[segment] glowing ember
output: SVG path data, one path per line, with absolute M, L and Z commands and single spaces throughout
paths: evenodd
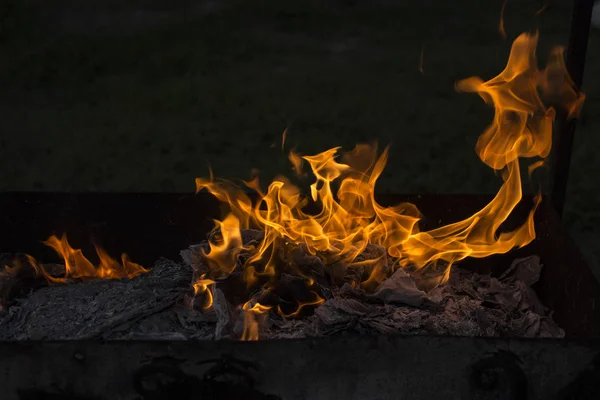
M 341 262 L 348 270 L 360 266 L 369 266 L 369 278 L 360 285 L 367 292 L 389 277 L 390 267 L 384 264 L 386 256 L 365 261 L 358 258 L 370 244 L 381 246 L 399 267 L 443 267 L 437 283 L 447 280 L 452 264 L 467 257 L 482 258 L 527 245 L 535 238 L 533 218 L 540 196 L 523 224 L 512 232 L 498 232 L 522 197 L 519 158 L 548 157 L 552 142 L 552 125 L 556 110 L 545 105 L 542 99 L 565 107 L 571 116 L 579 112 L 584 96 L 575 90 L 562 61 L 562 48 L 553 52 L 547 69 L 542 71 L 537 69 L 535 52 L 538 35 L 522 34 L 514 41 L 506 68 L 496 77 L 486 82 L 476 77 L 463 80 L 456 84 L 457 91 L 477 93 L 495 109 L 494 120 L 479 138 L 476 147 L 477 154 L 485 164 L 501 173 L 504 182 L 494 199 L 485 207 L 467 219 L 428 231 L 420 231 L 418 225 L 421 215 L 415 205 L 406 203 L 386 208 L 375 201 L 375 185 L 385 166 L 388 156 L 387 147 L 380 155 L 375 145 L 357 145 L 352 151 L 341 153 L 339 147 L 311 156 L 300 156 L 293 151 L 288 155 L 296 173 L 303 176 L 302 166 L 307 163 L 315 180 L 310 187 L 310 198 L 321 209 L 316 213 L 304 212 L 310 200 L 285 177 L 276 177 L 264 192 L 256 179 L 244 184 L 258 194 L 259 199 L 254 205 L 243 189 L 230 182 L 218 179 L 196 179 L 197 192 L 205 189 L 230 208 L 222 222 L 217 220 L 209 251 L 203 253 L 210 268 L 208 279 L 224 278 L 241 265 L 245 282 L 251 287 L 265 277 L 276 278 L 281 268 L 280 252 L 286 245 L 304 245 L 310 255 L 319 257 L 326 264 Z M 257 302 L 252 307 L 247 303 L 243 306 L 245 326 L 243 339 L 250 340 L 258 338 L 257 317 L 270 309 Z M 255 228 L 264 232 L 264 238 L 250 249 L 242 246 L 241 229 Z M 251 256 L 240 260 L 241 249 L 251 252 Z M 310 288 L 314 282 L 307 275 L 305 284 Z

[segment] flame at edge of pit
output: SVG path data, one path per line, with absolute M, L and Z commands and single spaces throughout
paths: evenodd
M 35 275 L 42 276 L 48 281 L 52 283 L 65 283 L 71 280 L 106 279 L 130 279 L 151 271 L 138 264 L 131 261 L 126 253 L 122 253 L 120 262 L 113 258 L 101 247 L 96 244 L 95 249 L 100 263 L 96 266 L 87 258 L 80 249 L 74 249 L 69 243 L 66 234 L 62 234 L 60 238 L 56 235 L 52 235 L 42 243 L 51 248 L 62 258 L 64 265 L 64 270 L 57 274 L 49 270 L 32 256 L 27 254 L 25 256 L 28 265 L 33 268 Z M 19 258 L 12 261 L 12 267 L 6 266 L 4 268 L 3 274 L 16 274 L 20 269 L 26 266 Z

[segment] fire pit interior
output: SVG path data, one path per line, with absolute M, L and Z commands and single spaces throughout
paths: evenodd
M 285 133 L 282 142 L 293 168 L 293 177 L 276 177 L 265 190 L 257 176 L 238 185 L 212 176 L 196 180 L 202 224 L 193 224 L 193 212 L 186 216 L 188 229 L 204 240 L 184 241 L 181 233 L 169 239 L 170 231 L 132 235 L 138 245 L 125 244 L 132 259 L 124 255 L 117 261 L 98 245 L 94 257 L 72 245 L 64 234 L 53 235 L 43 243 L 61 257 L 62 263 L 48 264 L 43 252 L 26 250 L 17 240 L 25 234 L 5 229 L 5 246 L 15 246 L 5 256 L 1 282 L 0 340 L 125 339 L 197 340 L 220 339 L 248 340 L 300 338 L 331 335 L 392 334 L 550 338 L 594 334 L 594 316 L 577 322 L 569 317 L 574 304 L 560 300 L 566 289 L 556 289 L 558 281 L 567 282 L 570 269 L 579 267 L 564 264 L 553 245 L 571 246 L 540 195 L 522 199 L 522 175 L 533 179 L 551 151 L 553 122 L 558 109 L 570 117 L 576 116 L 584 100 L 565 70 L 562 49 L 552 51 L 546 69 L 538 70 L 536 55 L 537 35 L 524 33 L 514 41 L 505 71 L 487 82 L 475 77 L 457 82 L 457 91 L 476 93 L 495 110 L 494 119 L 477 141 L 476 152 L 485 164 L 496 171 L 503 184 L 494 198 L 479 202 L 445 198 L 391 202 L 375 195 L 377 179 L 385 167 L 388 153 L 373 144 L 363 144 L 345 152 L 337 147 L 309 157 L 288 149 Z M 13 227 L 23 217 L 33 233 L 49 221 L 37 221 L 30 205 L 14 200 L 7 207 Z M 585 298 L 576 306 L 595 315 L 595 284 L 579 271 Z M 124 201 L 116 208 L 105 211 L 143 219 L 136 229 L 147 229 L 151 218 Z M 100 241 L 107 247 L 125 232 L 105 232 Z M 61 204 L 62 209 L 77 215 L 85 206 Z M 67 216 L 58 225 L 69 231 Z M 206 230 L 206 218 L 214 218 L 213 226 Z M 181 251 L 177 257 L 171 252 L 176 245 Z M 56 205 L 40 204 L 37 211 Z M 546 268 L 552 268 L 552 278 L 547 278 Z M 215 199 L 222 215 L 215 212 Z M 74 234 L 78 241 L 85 233 Z

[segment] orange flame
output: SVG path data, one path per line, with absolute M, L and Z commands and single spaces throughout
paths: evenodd
M 299 303 L 298 307 L 294 312 L 287 314 L 285 314 L 282 310 L 280 306 L 278 306 L 277 310 L 279 314 L 286 318 L 292 318 L 298 316 L 302 309 L 308 306 L 316 305 L 320 305 L 326 301 L 317 294 L 318 293 L 312 292 L 311 292 L 315 298 L 314 300 L 306 302 L 303 302 Z
M 211 308 L 213 303 L 213 295 L 210 286 L 216 283 L 214 280 L 209 279 L 205 279 L 205 273 L 197 281 L 193 283 L 194 295 L 201 294 L 205 294 L 205 299 L 203 307 L 206 310 Z
M 456 83 L 457 91 L 476 93 L 495 110 L 493 122 L 479 137 L 476 147 L 477 154 L 486 165 L 500 172 L 504 183 L 490 203 L 467 219 L 425 232 L 419 231 L 418 224 L 421 214 L 414 204 L 406 203 L 385 207 L 375 201 L 375 187 L 388 159 L 387 147 L 379 156 L 376 145 L 357 145 L 352 151 L 339 154 L 339 147 L 311 156 L 300 156 L 291 151 L 290 159 L 297 170 L 306 162 L 315 179 L 310 188 L 310 198 L 321 208 L 317 214 L 305 213 L 309 199 L 285 177 L 276 177 L 263 193 L 256 180 L 244 184 L 258 193 L 259 201 L 254 204 L 241 188 L 227 181 L 196 179 L 197 192 L 206 189 L 226 205 L 229 211 L 223 221 L 216 221 L 216 229 L 220 230 L 222 239 L 218 244 L 211 244 L 209 253 L 205 255 L 214 274 L 229 274 L 236 268 L 242 246 L 240 229 L 258 228 L 264 231 L 264 238 L 243 265 L 245 279 L 251 285 L 261 275 L 276 276 L 278 253 L 281 243 L 305 244 L 309 253 L 332 262 L 340 261 L 351 267 L 358 264 L 357 258 L 369 243 L 382 246 L 399 265 L 421 267 L 436 265 L 442 260 L 447 267 L 442 279 L 447 279 L 451 264 L 467 257 L 484 257 L 527 245 L 535 238 L 533 218 L 540 196 L 523 224 L 511 232 L 498 231 L 523 197 L 519 158 L 546 158 L 551 150 L 552 138 L 552 125 L 556 112 L 554 108 L 545 106 L 541 96 L 565 107 L 571 117 L 580 110 L 584 96 L 576 90 L 565 69 L 561 49 L 553 51 L 547 70 L 538 71 L 535 51 L 539 36 L 525 33 L 519 36 L 513 43 L 506 67 L 498 76 L 486 82 L 476 76 Z M 373 268 L 369 280 L 363 283 L 366 289 L 386 278 L 381 259 L 371 261 Z M 246 303 L 244 310 L 248 316 L 246 338 L 255 337 L 251 317 L 266 310 Z
M 271 307 L 262 305 L 258 302 L 252 306 L 250 304 L 250 300 L 243 305 L 242 309 L 244 321 L 244 330 L 241 339 L 243 341 L 254 341 L 259 339 L 259 330 L 262 317 L 271 309 Z
M 285 145 L 287 133 L 287 128 L 283 131 L 281 145 L 282 152 L 285 151 Z
M 221 273 L 218 275 L 229 275 L 236 268 L 237 258 L 243 247 L 240 229 L 240 224 L 238 218 L 232 214 L 228 214 L 226 218 L 222 221 L 215 221 L 216 225 L 221 236 L 214 241 L 209 242 L 210 250 L 208 254 L 203 253 L 209 264 L 212 269 Z
M 55 283 L 65 282 L 69 279 L 115 279 L 132 278 L 150 271 L 135 263 L 131 262 L 126 254 L 122 254 L 120 263 L 111 257 L 101 248 L 96 245 L 96 251 L 101 264 L 96 267 L 85 257 L 80 249 L 73 249 L 68 242 L 66 235 L 63 234 L 60 239 L 56 236 L 52 236 L 42 243 L 52 248 L 63 258 L 65 266 L 64 277 L 56 277 L 47 272 L 33 257 L 27 256 L 29 263 L 48 280 Z

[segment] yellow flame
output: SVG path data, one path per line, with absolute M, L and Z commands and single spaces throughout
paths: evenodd
M 250 301 L 244 304 L 242 308 L 243 312 L 244 324 L 244 330 L 242 335 L 241 340 L 246 341 L 252 341 L 259 340 L 259 336 L 260 324 L 261 322 L 260 317 L 265 315 L 272 307 L 262 305 L 258 302 L 251 307 Z
M 218 276 L 228 275 L 235 270 L 237 263 L 237 257 L 243 248 L 240 227 L 240 221 L 232 214 L 228 214 L 226 218 L 222 221 L 215 221 L 218 231 L 221 236 L 214 241 L 209 242 L 210 249 L 209 254 L 203 253 L 211 268 L 220 272 Z
M 543 160 L 539 160 L 533 163 L 528 166 L 528 175 L 530 179 L 531 180 L 534 173 L 537 170 L 544 167 L 547 167 L 546 161 L 542 159 Z
M 54 249 L 57 254 L 63 258 L 65 269 L 64 276 L 60 277 L 53 276 L 49 273 L 31 256 L 27 256 L 28 262 L 35 268 L 37 273 L 41 273 L 45 278 L 52 282 L 57 283 L 64 282 L 69 279 L 114 279 L 133 278 L 149 271 L 141 266 L 130 261 L 127 255 L 123 253 L 121 257 L 121 262 L 117 261 L 107 254 L 105 250 L 96 245 L 96 250 L 99 260 L 99 265 L 95 266 L 85 257 L 80 249 L 75 249 L 71 247 L 64 233 L 60 238 L 53 235 L 42 243 Z
M 211 308 L 213 303 L 213 295 L 210 286 L 216 283 L 214 280 L 209 279 L 205 279 L 206 274 L 203 274 L 200 278 L 193 283 L 194 295 L 203 294 L 205 295 L 205 299 L 203 307 L 206 310 Z
M 389 154 L 388 147 L 379 155 L 376 145 L 357 145 L 352 151 L 342 152 L 336 147 L 312 156 L 302 156 L 290 151 L 290 159 L 297 173 L 306 162 L 315 180 L 309 187 L 310 199 L 320 207 L 318 213 L 307 213 L 304 209 L 310 200 L 285 177 L 276 177 L 264 192 L 256 180 L 245 184 L 259 193 L 255 205 L 241 188 L 224 180 L 196 180 L 197 192 L 205 188 L 228 207 L 224 221 L 216 221 L 216 228 L 222 232 L 222 242 L 210 244 L 210 253 L 205 254 L 214 274 L 227 274 L 237 267 L 238 257 L 242 246 L 240 229 L 257 228 L 264 231 L 264 238 L 243 265 L 245 279 L 251 285 L 261 276 L 276 276 L 281 243 L 305 244 L 308 252 L 333 262 L 340 261 L 351 267 L 369 243 L 382 246 L 398 265 L 422 267 L 441 264 L 448 266 L 443 275 L 447 279 L 451 264 L 467 257 L 484 257 L 527 245 L 535 238 L 533 216 L 542 197 L 538 197 L 524 224 L 512 231 L 501 233 L 499 229 L 523 197 L 519 158 L 547 158 L 552 144 L 552 126 L 556 110 L 544 104 L 542 97 L 567 109 L 571 116 L 579 112 L 584 98 L 575 88 L 565 69 L 561 48 L 553 51 L 547 68 L 539 71 L 535 52 L 539 35 L 524 33 L 513 42 L 506 68 L 489 82 L 473 76 L 456 84 L 457 91 L 476 93 L 487 103 L 494 107 L 495 114 L 492 122 L 479 137 L 475 150 L 484 163 L 500 173 L 504 182 L 496 195 L 488 205 L 468 218 L 430 231 L 420 231 L 418 225 L 421 215 L 415 204 L 405 203 L 387 207 L 378 204 L 375 198 L 375 185 L 385 166 Z M 387 277 L 382 257 L 371 261 L 370 278 L 362 285 L 368 289 Z
M 282 311 L 280 306 L 278 306 L 277 310 L 279 314 L 286 318 L 292 318 L 298 316 L 302 309 L 308 306 L 317 305 L 318 305 L 322 304 L 325 300 L 318 295 L 318 294 L 313 291 L 312 294 L 315 299 L 311 301 L 305 302 L 300 302 L 297 308 L 294 312 L 287 314 L 286 314 Z
M 283 131 L 281 145 L 282 152 L 285 151 L 285 145 L 287 133 L 287 128 Z

